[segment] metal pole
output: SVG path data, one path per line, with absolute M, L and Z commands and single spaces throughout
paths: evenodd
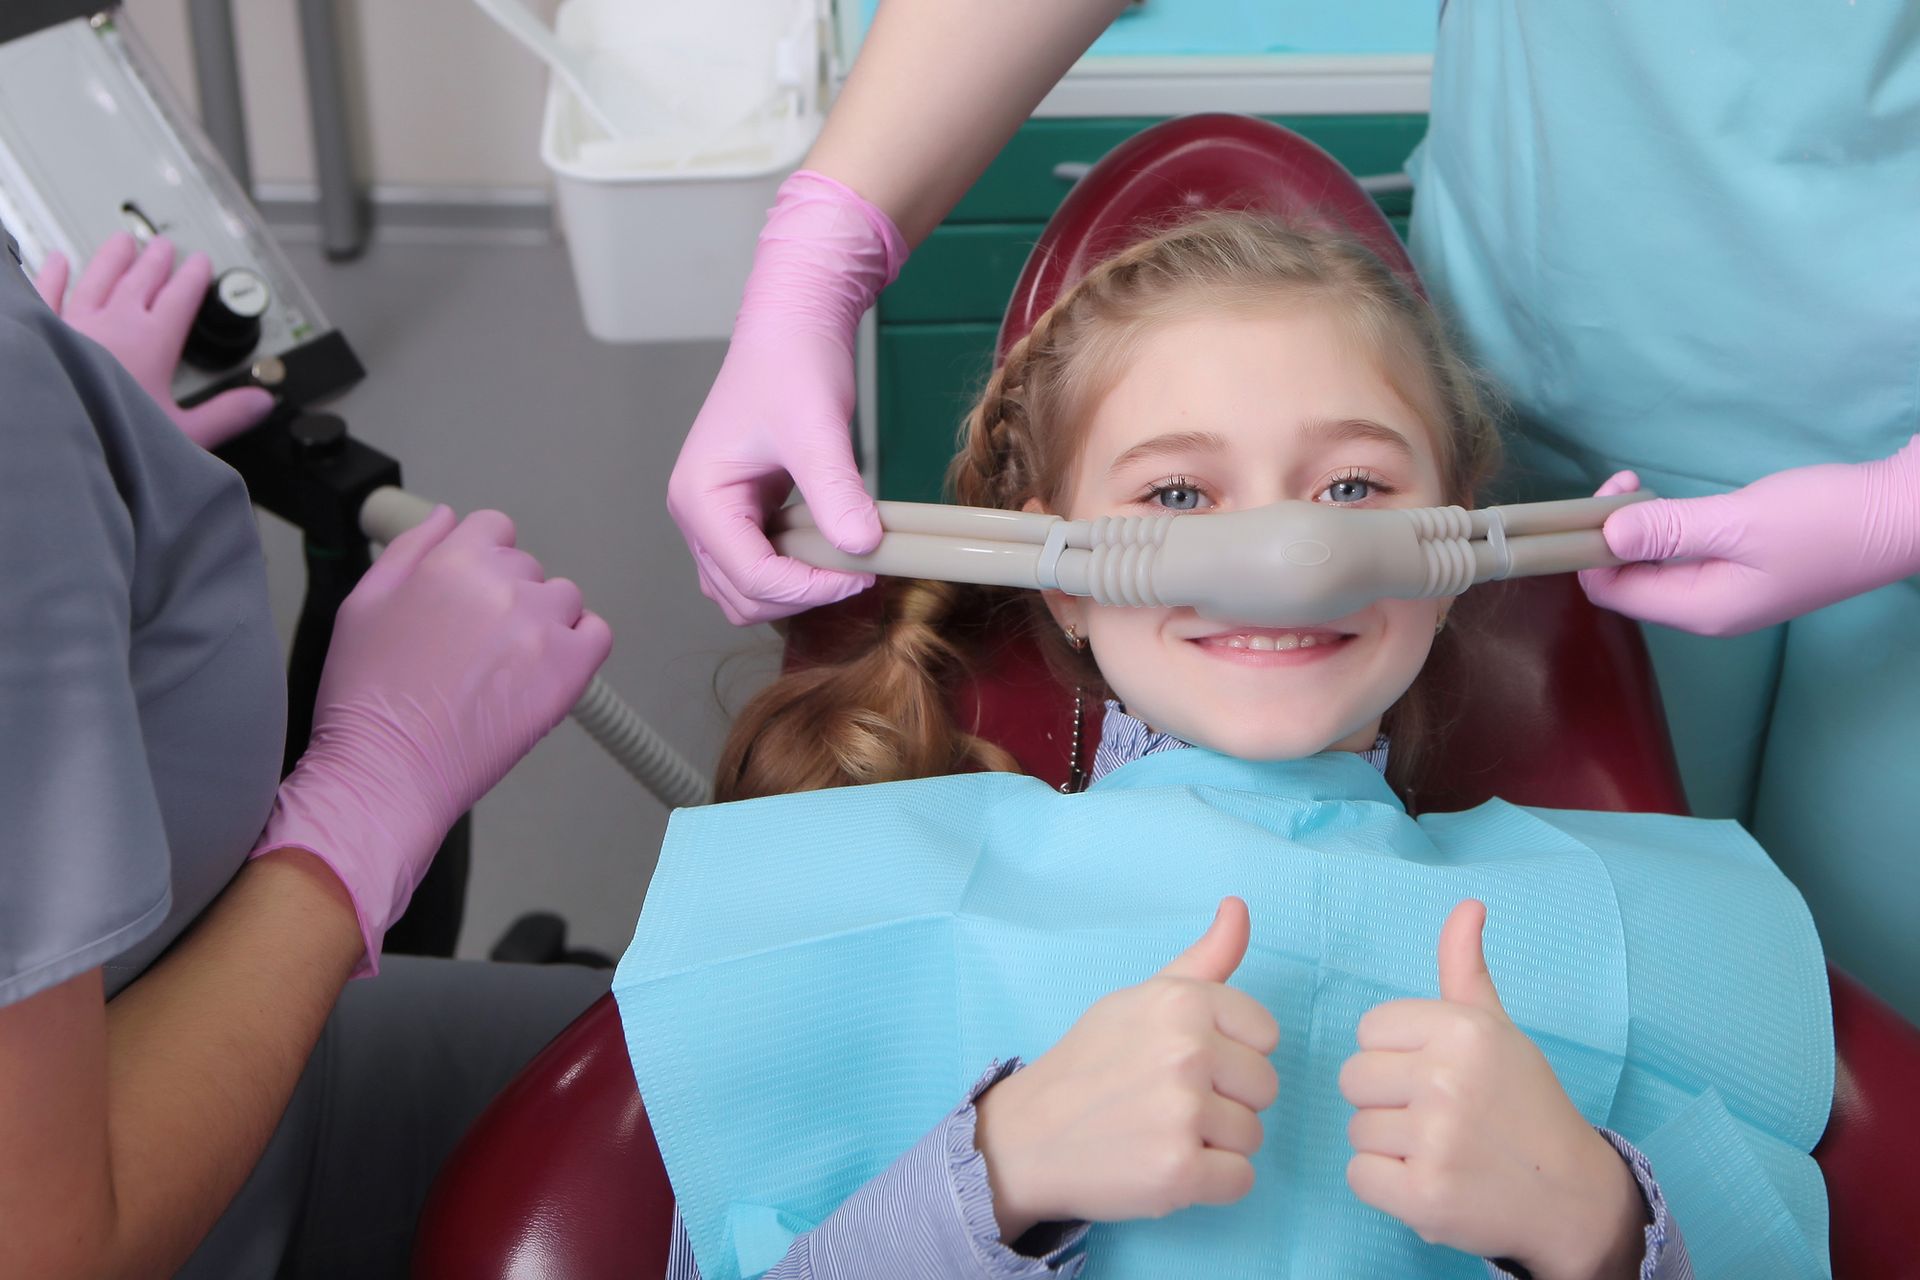
M 345 94 L 345 80 L 334 0 L 300 0 L 299 10 L 320 205 L 322 248 L 329 259 L 339 261 L 357 257 L 366 246 L 366 217 L 354 165 Z
M 190 25 L 200 113 L 205 130 L 243 190 L 251 194 L 252 186 L 245 114 L 234 33 L 231 0 L 190 0 Z

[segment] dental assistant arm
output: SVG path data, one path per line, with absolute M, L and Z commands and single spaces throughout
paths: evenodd
M 927 235 L 1048 91 L 1124 6 L 1124 0 L 976 0 L 888 0 L 877 15 L 862 52 L 807 164 L 783 185 L 762 234 L 726 360 L 689 434 L 668 484 L 668 505 L 696 561 L 702 590 L 738 625 L 771 620 L 844 597 L 871 584 L 871 576 L 817 569 L 776 554 L 762 530 L 765 519 L 796 483 L 833 546 L 856 555 L 871 550 L 881 534 L 877 515 L 855 467 L 848 425 L 854 406 L 854 344 L 860 319 L 902 266 L 911 245 Z
M 958 201 L 1022 122 L 1126 5 L 1126 0 L 975 0 L 961 5 L 948 0 L 890 0 L 878 10 L 861 52 L 808 159 L 807 167 L 844 183 L 888 215 L 911 245 L 917 245 Z
M 1866 463 L 1813 465 L 1769 475 L 1734 492 L 1692 499 L 1653 501 L 1615 513 L 1604 527 L 1609 546 L 1625 561 L 1653 561 L 1582 573 L 1581 582 L 1592 602 L 1638 619 L 1710 636 L 1733 636 L 1766 627 L 1920 574 L 1920 435 L 1891 457 Z M 1638 477 L 1625 471 L 1607 482 L 1600 494 L 1626 493 L 1638 488 Z
M 170 1275 L 189 1255 L 233 1198 L 266 1145 L 345 980 L 363 951 L 351 903 L 339 881 L 311 855 L 290 852 L 250 862 L 180 944 L 111 1003 L 105 1003 L 98 967 L 0 1010 L 0 1214 L 10 1225 L 0 1236 L 0 1274 L 45 1278 Z
M 173 868 L 202 850 L 170 849 L 148 753 L 177 743 L 148 744 L 129 667 L 155 576 L 258 573 L 258 560 L 142 565 L 126 498 L 141 450 L 193 452 L 130 379 L 66 334 L 0 318 L 0 363 L 10 392 L 0 411 L 0 574 L 9 602 L 0 612 L 0 717 L 9 747 L 0 795 L 9 830 L 0 845 L 0 904 L 43 928 L 40 937 L 0 939 L 0 1119 L 0 1275 L 45 1278 L 172 1274 L 231 1201 L 271 1135 L 343 982 L 377 942 L 365 930 L 390 918 L 443 835 L 411 808 L 364 813 L 343 760 L 398 791 L 420 792 L 423 777 L 459 812 L 469 788 L 487 789 L 530 745 L 523 720 L 557 722 L 611 642 L 603 633 L 560 658 L 526 626 L 560 600 L 521 581 L 538 566 L 496 544 L 480 560 L 401 568 L 393 559 L 439 548 L 397 544 L 374 567 L 388 582 L 342 615 L 327 669 L 334 703 L 316 717 L 315 743 L 332 736 L 331 765 L 309 754 L 281 788 L 275 819 L 289 835 L 316 835 L 321 815 L 342 839 L 299 853 L 291 840 L 263 845 L 167 954 L 107 1003 L 100 965 L 134 945 L 166 915 Z M 405 745 L 399 715 L 379 723 L 375 699 L 410 695 L 422 714 L 446 717 Z M 137 419 L 115 467 L 98 415 Z M 480 732 L 454 714 L 467 704 L 494 723 Z M 395 624 L 419 625 L 409 656 Z M 289 802 L 309 819 L 304 827 L 280 819 Z M 481 636 L 508 642 L 483 662 Z M 206 802 L 232 798 L 209 781 Z
M 345 980 L 367 963 L 381 928 L 400 910 L 439 838 L 407 834 L 418 818 L 402 805 L 357 817 L 363 798 L 309 754 L 283 786 L 272 827 L 315 847 L 311 853 L 270 838 L 178 945 L 108 1004 L 98 967 L 0 1009 L 0 1221 L 0 1274 L 48 1278 L 172 1274 L 224 1211 L 265 1147 Z M 369 774 L 395 769 L 397 761 L 367 741 L 341 743 L 336 735 L 334 765 L 355 758 Z M 512 691 L 555 722 L 585 679 L 584 670 L 557 693 L 528 687 Z M 506 733 L 473 743 L 501 774 L 523 753 Z M 138 808 L 151 797 L 84 794 L 57 787 L 69 800 Z M 460 805 L 462 761 L 446 760 L 447 802 Z M 517 716 L 477 689 L 473 695 L 504 723 Z M 315 839 L 330 825 L 338 840 Z M 441 696 L 422 687 L 423 702 Z

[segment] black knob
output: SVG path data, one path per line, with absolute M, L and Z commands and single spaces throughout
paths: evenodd
M 248 268 L 233 268 L 221 274 L 211 285 L 190 330 L 182 357 L 190 364 L 206 370 L 222 370 L 242 362 L 252 355 L 262 336 L 262 319 L 269 307 L 272 295 L 263 277 Z
M 289 424 L 289 436 L 295 456 L 316 461 L 338 456 L 344 452 L 348 438 L 348 430 L 343 420 L 335 415 L 320 413 L 302 413 Z

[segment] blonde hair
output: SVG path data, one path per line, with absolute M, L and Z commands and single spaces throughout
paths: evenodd
M 1018 510 L 1032 500 L 1045 510 L 1061 511 L 1087 418 L 1145 332 L 1171 318 L 1232 306 L 1271 307 L 1278 301 L 1323 305 L 1377 358 L 1395 391 L 1430 427 L 1447 502 L 1467 505 L 1498 463 L 1499 449 L 1491 398 L 1451 345 L 1430 305 L 1373 254 L 1350 236 L 1247 214 L 1211 214 L 1182 223 L 1112 256 L 1061 295 L 995 368 L 965 423 L 960 449 L 948 472 L 948 491 L 960 504 Z M 719 800 L 969 771 L 1017 769 L 1010 755 L 958 724 L 948 695 L 995 619 L 1020 609 L 1062 682 L 1098 693 L 1105 685 L 1088 652 L 1071 650 L 1050 622 L 1039 594 L 917 580 L 886 585 L 882 619 L 841 659 L 785 674 L 754 698 L 736 719 L 720 761 L 715 793 Z M 1410 787 L 1433 729 L 1430 704 L 1418 679 L 1387 717 L 1395 784 Z

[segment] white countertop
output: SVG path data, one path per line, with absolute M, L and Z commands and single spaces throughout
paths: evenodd
M 1035 117 L 1162 116 L 1214 110 L 1262 114 L 1356 114 L 1425 113 L 1429 107 L 1432 55 L 1274 55 L 1255 57 L 1084 57 L 1039 105 Z

